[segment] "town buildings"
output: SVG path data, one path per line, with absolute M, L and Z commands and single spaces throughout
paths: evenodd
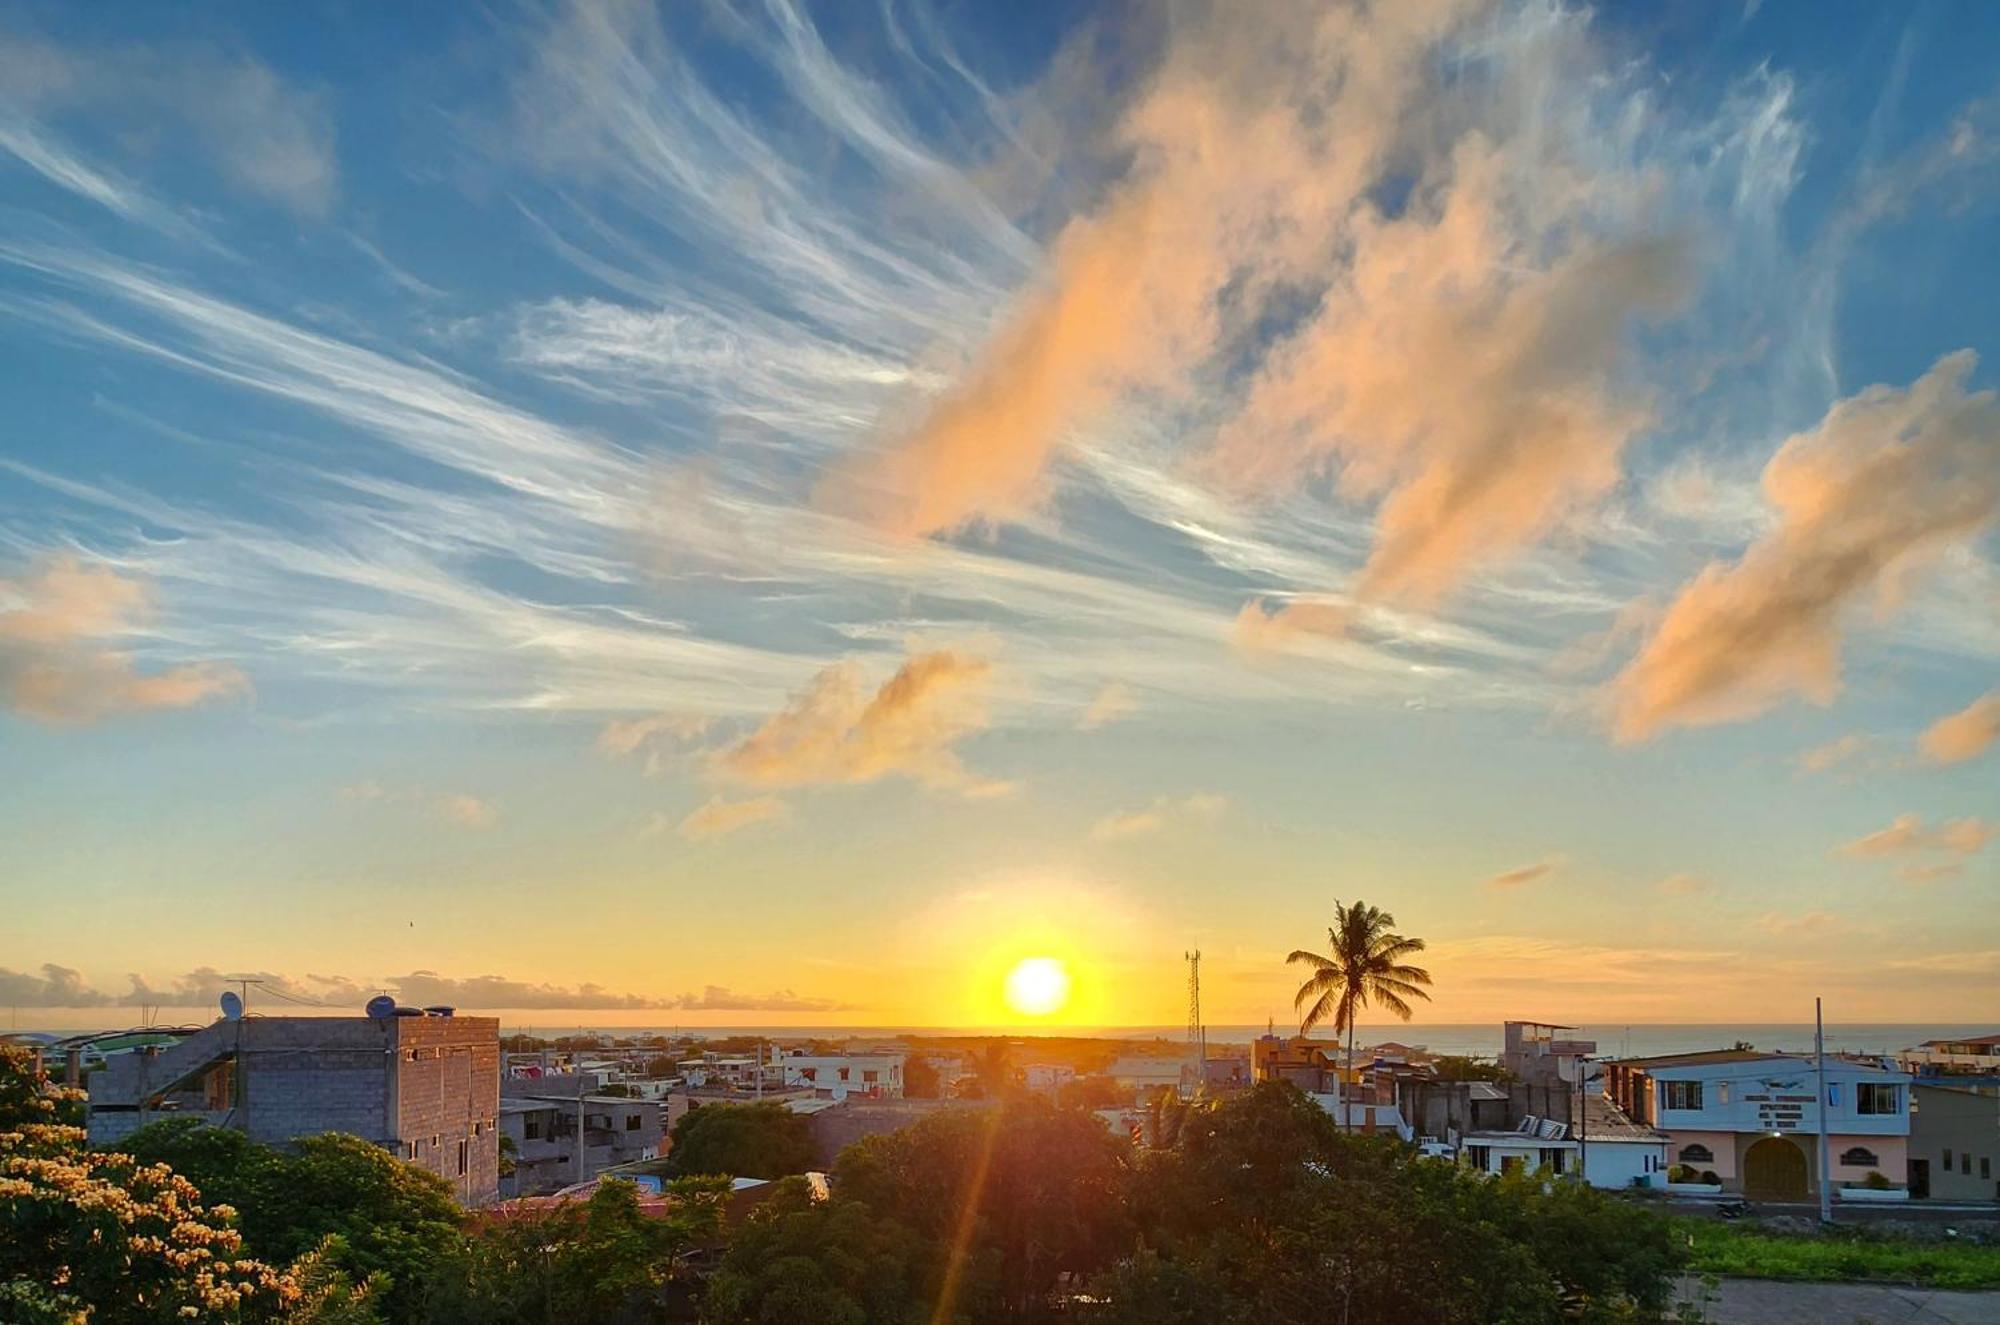
M 589 1076 L 506 1082 L 499 1109 L 501 1135 L 507 1139 L 512 1172 L 501 1179 L 502 1196 L 545 1194 L 591 1179 L 615 1166 L 660 1158 L 664 1148 L 669 1108 L 665 1101 L 593 1093 Z M 585 1087 L 580 1101 L 577 1086 Z
M 462 1203 L 479 1206 L 498 1195 L 499 1048 L 497 1019 L 414 1014 L 405 1015 L 358 1017 L 286 1016 L 227 1019 L 171 1042 L 112 1056 L 88 1079 L 87 1123 L 92 1144 L 110 1143 L 161 1117 L 195 1116 L 273 1145 L 324 1132 L 352 1132 L 449 1181 Z
M 1827 1129 L 1831 1180 L 1838 1188 L 1905 1187 L 1908 1171 L 1910 1075 L 1875 1063 L 1845 1057 L 1825 1060 L 1825 1100 L 1820 1099 L 1813 1057 L 1743 1050 L 1725 1050 L 1605 1062 L 1605 1092 L 1629 1119 L 1669 1134 L 1671 1162 L 1756 1199 L 1805 1201 L 1820 1190 L 1817 1133 Z
M 1967 1039 L 1926 1041 L 1897 1055 L 1897 1065 L 1921 1083 L 1943 1085 L 1956 1089 L 2000 1094 L 2000 1035 L 1986 1035 Z

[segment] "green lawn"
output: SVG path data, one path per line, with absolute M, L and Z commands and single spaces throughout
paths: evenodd
M 1823 1236 L 1789 1236 L 1764 1233 L 1711 1218 L 1682 1217 L 1675 1224 L 1692 1239 L 1693 1259 L 1690 1269 L 1697 1273 L 1796 1280 L 1904 1282 L 1942 1289 L 2000 1289 L 2000 1246 L 1982 1246 L 1959 1242 L 1928 1243 L 1872 1238 L 1863 1229 Z

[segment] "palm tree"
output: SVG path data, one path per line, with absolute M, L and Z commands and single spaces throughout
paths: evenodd
M 1430 999 L 1423 987 L 1432 983 L 1428 971 L 1404 961 L 1425 948 L 1425 941 L 1393 933 L 1394 916 L 1360 901 L 1346 907 L 1335 901 L 1335 923 L 1328 929 L 1329 950 L 1326 955 L 1295 949 L 1286 961 L 1314 968 L 1295 997 L 1295 1008 L 1302 1009 L 1301 1036 L 1331 1016 L 1336 1033 L 1344 1031 L 1347 1037 L 1347 1071 L 1354 1071 L 1354 1034 L 1359 1011 L 1373 1001 L 1408 1021 L 1412 1015 L 1410 998 Z M 1342 1124 L 1351 1130 L 1344 1090 L 1342 1094 Z

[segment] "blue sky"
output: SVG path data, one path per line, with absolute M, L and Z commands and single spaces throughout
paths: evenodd
M 1994 405 L 2000 16 L 1991 6 L 1440 4 L 1274 10 L 1254 31 L 1198 8 L 771 4 L 734 7 L 0 7 L 0 869 L 0 1001 L 96 1020 L 119 999 L 206 1001 L 217 971 L 256 970 L 339 1005 L 384 986 L 558 1015 L 956 1023 L 992 1020 L 996 969 L 1053 950 L 1079 972 L 1072 1022 L 1174 1022 L 1180 950 L 1208 952 L 1218 1020 L 1284 1014 L 1283 953 L 1321 933 L 1333 898 L 1368 897 L 1432 943 L 1439 1018 L 1770 1019 L 1769 982 L 1835 997 L 1844 1021 L 1942 1018 L 2000 989 L 1997 883 L 2000 417 Z

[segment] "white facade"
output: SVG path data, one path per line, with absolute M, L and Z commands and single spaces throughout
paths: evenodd
M 1055 1064 L 1038 1063 L 1027 1065 L 1023 1070 L 1024 1083 L 1029 1090 L 1042 1091 L 1053 1091 L 1076 1078 L 1075 1068 L 1068 1064 Z
M 773 1065 L 781 1071 L 784 1086 L 809 1088 L 836 1101 L 851 1097 L 902 1098 L 904 1091 L 904 1053 L 821 1055 L 785 1053 Z
M 1128 1056 L 1119 1059 L 1108 1069 L 1108 1073 L 1122 1088 L 1146 1090 L 1164 1087 L 1178 1090 L 1190 1068 L 1189 1060 L 1181 1057 L 1149 1056 Z

